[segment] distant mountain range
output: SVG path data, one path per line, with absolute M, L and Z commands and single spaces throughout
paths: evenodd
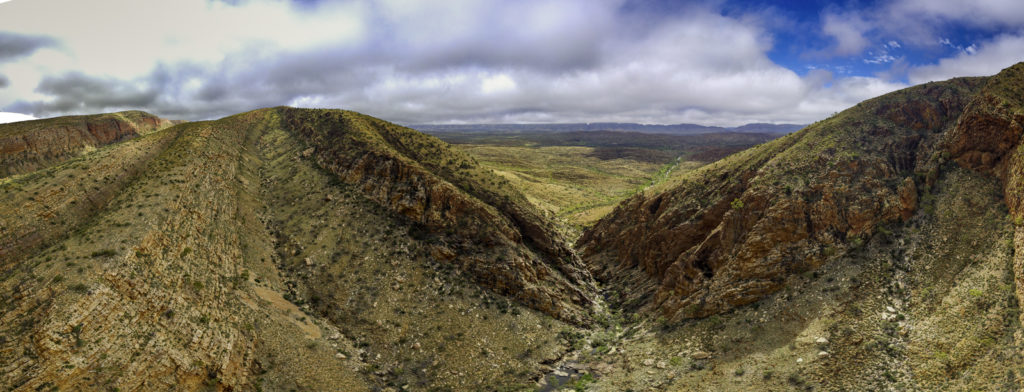
M 546 124 L 469 124 L 447 125 L 416 124 L 407 126 L 427 133 L 444 132 L 492 132 L 496 131 L 523 132 L 549 131 L 554 132 L 581 131 L 625 131 L 667 134 L 693 134 L 727 132 L 766 133 L 787 134 L 798 130 L 806 126 L 797 124 L 781 124 L 753 123 L 735 127 L 728 127 L 708 126 L 686 123 L 666 125 L 657 125 L 630 123 L 548 123 Z

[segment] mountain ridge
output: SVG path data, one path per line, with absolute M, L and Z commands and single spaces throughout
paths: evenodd
M 664 125 L 629 123 L 554 123 L 520 124 L 509 124 L 410 124 L 409 127 L 428 133 L 451 132 L 492 132 L 496 131 L 517 132 L 542 132 L 601 131 L 624 131 L 659 134 L 679 134 L 683 135 L 707 133 L 725 133 L 729 132 L 750 133 L 789 133 L 802 128 L 806 125 L 789 124 L 751 123 L 735 127 L 709 126 L 685 123 Z
M 623 202 L 572 245 L 508 182 L 441 140 L 398 125 L 350 111 L 277 107 L 142 132 L 79 152 L 77 146 L 36 164 L 41 167 L 0 181 L 0 235 L 0 387 L 15 390 L 151 390 L 396 390 L 711 389 L 941 390 L 1020 387 L 1024 290 L 1024 142 L 1024 66 L 1023 62 L 992 76 L 927 83 L 874 98 L 805 128 L 690 171 L 680 171 Z
M 782 286 L 771 277 L 816 268 L 863 236 L 870 237 L 879 225 L 911 218 L 918 206 L 919 193 L 927 193 L 950 154 L 964 166 L 997 172 L 1005 183 L 1009 166 L 1017 162 L 1013 156 L 1003 158 L 1019 140 L 1020 119 L 1004 108 L 1020 102 L 997 103 L 989 91 L 1007 85 L 1006 78 L 1019 82 L 1020 63 L 990 78 L 962 78 L 916 86 L 867 101 L 796 133 L 734 155 L 688 175 L 676 189 L 635 196 L 585 234 L 578 243 L 584 257 L 604 280 L 615 280 L 616 271 L 637 280 L 633 265 L 661 283 L 637 283 L 648 290 L 649 299 L 631 298 L 661 309 L 669 318 L 703 317 L 751 302 Z M 697 204 L 681 208 L 676 200 L 688 203 L 708 198 L 711 205 Z M 737 274 L 714 288 L 718 273 Z M 1006 191 L 1013 212 L 1019 194 Z M 607 253 L 620 240 L 628 247 Z M 645 241 L 621 234 L 635 231 Z M 791 263 L 788 273 L 776 268 Z M 667 227 L 683 231 L 657 232 Z M 782 262 L 791 257 L 801 261 Z M 733 286 L 741 281 L 747 288 Z
M 171 126 L 174 122 L 140 111 L 127 111 L 114 113 L 61 117 L 0 124 L 0 177 L 29 172 L 60 162 L 75 154 L 109 144 L 119 142 Z
M 652 300 L 669 318 L 703 317 L 757 300 L 782 286 L 773 277 L 819 267 L 825 259 L 843 251 L 852 239 L 873 233 L 877 224 L 910 217 L 916 207 L 919 187 L 925 188 L 933 180 L 938 158 L 931 156 L 940 135 L 957 117 L 984 79 L 968 78 L 913 87 L 867 101 L 795 133 L 739 153 L 685 176 L 676 189 L 636 196 L 592 228 L 578 242 L 585 259 L 604 259 L 607 238 L 623 239 L 622 233 L 635 231 L 643 240 L 626 236 L 627 249 L 613 250 L 622 266 L 639 265 L 652 276 L 664 276 Z M 591 264 L 599 271 L 617 267 L 598 260 Z M 924 184 L 914 177 L 917 171 L 925 173 Z M 645 264 L 644 260 L 660 260 L 662 264 Z M 737 275 L 722 279 L 720 273 Z M 745 288 L 731 286 L 742 281 Z M 689 203 L 680 207 L 675 200 Z M 650 256 L 636 256 L 640 251 Z M 674 231 L 659 232 L 666 227 Z
M 6 212 L 0 232 L 0 286 L 3 314 L 0 318 L 0 384 L 8 388 L 133 389 L 178 385 L 184 388 L 251 389 L 263 382 L 278 388 L 325 389 L 342 384 L 358 390 L 399 378 L 418 385 L 464 382 L 430 366 L 422 350 L 451 346 L 443 368 L 469 372 L 481 361 L 498 361 L 524 374 L 533 373 L 554 348 L 537 344 L 536 339 L 551 339 L 559 332 L 550 325 L 590 320 L 593 295 L 589 275 L 563 239 L 525 203 L 523 196 L 438 139 L 349 111 L 270 108 L 211 121 L 182 124 L 106 146 L 39 171 L 4 179 L 0 202 Z M 504 352 L 470 350 L 479 340 L 506 341 Z M 518 320 L 536 320 L 517 327 L 519 342 L 500 332 Z M 473 376 L 474 385 L 512 381 L 513 372 L 504 378 Z M 359 373 L 369 367 L 396 368 L 395 373 Z M 396 339 L 407 339 L 412 325 L 417 349 Z M 449 303 L 447 308 L 431 308 L 423 299 Z

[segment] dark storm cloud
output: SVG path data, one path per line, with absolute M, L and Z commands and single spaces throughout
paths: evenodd
M 55 45 L 56 41 L 50 37 L 18 34 L 9 32 L 0 31 L 0 62 L 9 61 L 24 56 L 28 55 L 41 48 Z
M 238 56 L 216 68 L 208 68 L 192 64 L 162 65 L 144 78 L 122 89 L 124 98 L 136 97 L 151 100 L 143 109 L 166 117 L 189 119 L 210 119 L 259 108 L 286 104 L 296 97 L 308 94 L 324 94 L 360 88 L 373 79 L 362 67 L 346 67 L 340 58 L 325 57 L 312 53 L 266 58 L 255 56 Z M 107 103 L 97 96 L 81 97 L 77 96 L 89 107 L 98 107 Z M 40 102 L 35 107 L 54 109 L 51 105 Z M 132 86 L 147 86 L 143 90 Z
M 43 115 L 76 111 L 87 112 L 95 112 L 126 108 L 145 108 L 153 104 L 159 94 L 157 90 L 146 86 L 142 86 L 138 83 L 109 78 L 102 78 L 91 76 L 78 72 L 71 72 L 63 75 L 44 78 L 36 88 L 37 92 L 49 95 L 53 99 L 43 102 L 32 102 L 20 101 L 10 105 L 9 110 L 20 112 L 37 113 Z

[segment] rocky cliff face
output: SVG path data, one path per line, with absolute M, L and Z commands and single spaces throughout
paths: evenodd
M 945 147 L 956 162 L 966 167 L 995 175 L 1005 184 L 1007 204 L 1011 211 L 1019 214 L 1024 208 L 1024 177 L 1021 170 L 1024 166 L 1024 153 L 1021 149 L 1021 137 L 1024 132 L 1024 62 L 1007 69 L 992 77 L 981 91 L 972 100 L 949 135 Z
M 586 317 L 592 294 L 591 278 L 579 259 L 550 224 L 533 209 L 521 194 L 496 175 L 479 167 L 470 157 L 447 146 L 444 142 L 416 131 L 352 112 L 279 109 L 283 127 L 302 136 L 311 147 L 305 152 L 319 165 L 348 183 L 359 186 L 366 195 L 388 209 L 410 220 L 417 235 L 431 243 L 435 256 L 470 272 L 480 284 L 558 318 L 579 322 Z
M 101 211 L 133 181 L 146 172 L 152 160 L 164 151 L 177 135 L 176 131 L 158 133 L 137 138 L 134 143 L 123 143 L 83 156 L 71 158 L 71 166 L 59 170 L 55 167 L 39 170 L 4 182 L 5 191 L 2 199 L 5 206 L 11 209 L 11 213 L 0 215 L 0 274 L 16 267 L 29 255 L 41 248 L 48 246 L 90 220 Z
M 965 167 L 996 176 L 1002 185 L 1004 198 L 1015 225 L 1013 264 L 1015 294 L 1018 303 L 1024 303 L 1024 141 L 1021 136 L 1024 132 L 1024 63 L 1019 63 L 990 78 L 982 90 L 972 100 L 954 128 L 948 136 L 944 146 L 955 161 Z M 1017 336 L 1017 340 L 1020 345 L 1022 336 Z M 1024 314 L 1018 318 L 1024 323 Z
M 625 307 L 643 307 L 675 320 L 711 315 L 755 301 L 781 288 L 786 276 L 815 269 L 838 254 L 860 246 L 874 231 L 910 217 L 918 206 L 920 196 L 927 193 L 946 157 L 938 146 L 945 132 L 952 131 L 972 96 L 980 89 L 986 79 L 971 78 L 921 85 L 873 99 L 791 135 L 734 155 L 684 177 L 678 187 L 656 194 L 641 194 L 626 202 L 584 234 L 577 246 L 596 277 L 624 295 Z
M 95 148 L 128 139 L 170 126 L 173 122 L 142 112 L 133 111 L 99 115 L 75 116 L 37 120 L 6 124 L 0 124 L 0 177 L 29 172 L 60 162 L 81 153 L 88 148 Z

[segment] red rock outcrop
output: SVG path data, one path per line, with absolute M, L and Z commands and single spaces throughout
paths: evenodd
M 963 166 L 998 177 L 1003 186 L 1004 199 L 1016 225 L 1014 240 L 1015 251 L 1013 264 L 1015 279 L 1015 293 L 1018 303 L 1024 300 L 1024 224 L 1024 169 L 1024 95 L 1024 63 L 1019 63 L 993 76 L 967 107 L 954 129 L 948 135 L 945 144 L 948 153 L 955 161 Z M 1016 339 L 1019 345 L 1022 339 L 1019 335 Z M 1019 319 L 1024 322 L 1024 314 Z
M 453 262 L 471 273 L 479 284 L 516 299 L 528 306 L 564 320 L 579 322 L 587 318 L 592 295 L 591 277 L 578 257 L 548 222 L 529 206 L 524 197 L 495 175 L 479 167 L 470 157 L 447 146 L 444 142 L 416 131 L 352 112 L 277 108 L 284 128 L 301 136 L 313 149 L 308 153 L 319 165 L 348 183 L 358 185 L 364 194 L 386 208 L 406 218 L 439 248 L 437 254 L 454 254 Z
M 51 165 L 59 163 L 82 152 L 87 148 L 95 148 L 128 139 L 170 126 L 173 122 L 142 112 L 122 112 L 118 113 L 80 116 L 73 116 L 27 121 L 0 125 L 0 177 L 29 172 Z
M 982 90 L 970 103 L 954 128 L 947 137 L 946 147 L 950 155 L 957 163 L 972 169 L 993 174 L 1004 182 L 1006 200 L 1011 212 L 1024 213 L 1024 179 L 1021 175 L 1024 164 L 1024 154 L 1021 150 L 1022 145 L 1021 138 L 1024 133 L 1024 62 L 1002 71 L 991 79 Z
M 830 258 L 862 243 L 881 225 L 911 217 L 918 206 L 918 189 L 928 189 L 943 158 L 936 148 L 944 132 L 952 128 L 971 96 L 978 90 L 984 79 L 966 78 L 914 87 L 867 101 L 796 133 L 740 153 L 684 176 L 681 184 L 660 194 L 634 196 L 584 234 L 577 246 L 596 278 L 621 293 L 626 308 L 643 307 L 675 320 L 710 315 L 757 300 L 782 287 L 787 276 L 817 268 Z

